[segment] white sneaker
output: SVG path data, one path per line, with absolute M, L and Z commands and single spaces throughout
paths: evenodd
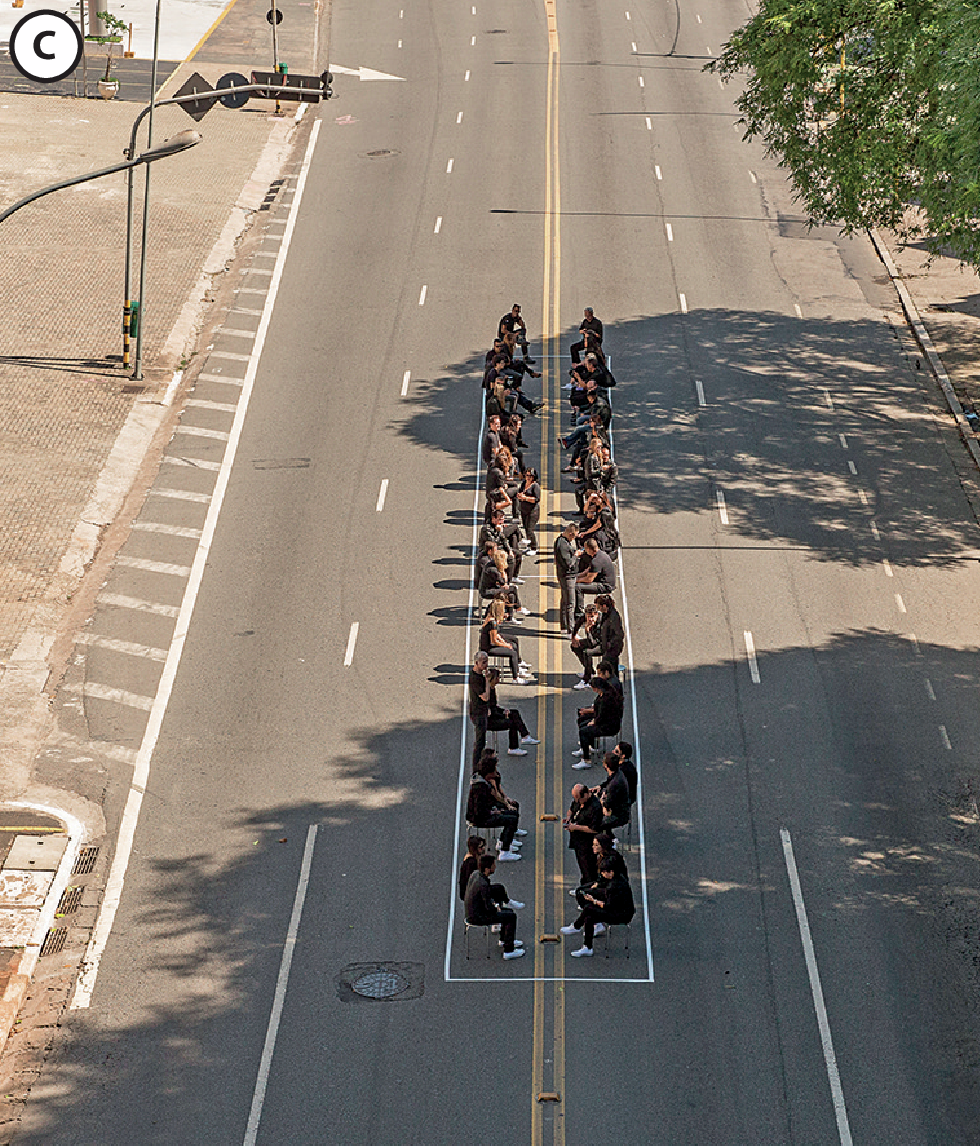
M 571 952 L 571 956 L 576 958 L 587 957 L 593 957 L 593 949 L 584 946 L 579 949 Z
M 526 829 L 518 828 L 515 831 L 515 835 L 519 837 L 525 837 L 528 835 L 528 831 Z
M 518 852 L 499 850 L 497 856 L 497 860 L 500 862 L 513 862 L 520 861 L 522 857 Z
M 568 894 L 573 897 L 576 895 L 577 888 L 573 888 L 569 890 Z
M 519 659 L 519 668 L 525 672 L 531 668 L 531 665 L 527 662 Z
M 514 939 L 514 945 L 515 949 L 522 948 L 523 946 L 523 941 L 518 939 Z M 503 940 L 499 940 L 498 942 L 501 947 L 503 946 Z
M 509 623 L 520 626 L 523 625 L 523 618 L 515 616 L 510 619 Z
M 511 683 L 516 686 L 523 686 L 532 685 L 535 683 L 533 677 L 521 675 Z
M 519 910 L 525 907 L 525 903 L 515 900 L 511 899 L 507 901 L 506 906 L 514 910 Z
M 528 548 L 525 552 L 525 556 L 530 556 L 532 557 L 537 555 L 536 549 Z
M 530 616 L 531 611 L 525 607 L 523 607 L 518 611 L 524 616 Z
M 527 750 L 519 748 L 509 748 L 507 754 L 510 756 L 524 756 L 528 755 Z
M 503 960 L 513 960 L 524 956 L 526 952 L 523 948 L 519 948 L 515 946 L 514 950 L 510 952 L 503 952 Z
M 525 744 L 529 744 L 536 745 L 540 743 L 539 739 L 535 738 L 529 734 L 521 739 L 521 743 Z
M 499 923 L 491 924 L 491 933 L 500 933 L 501 929 L 501 925 Z
M 605 924 L 601 922 L 597 922 L 595 925 L 594 932 L 595 935 L 599 935 L 603 934 L 606 930 Z
M 567 925 L 560 928 L 560 933 L 568 935 L 581 934 L 581 928 L 578 928 L 573 925 Z
M 580 680 L 573 686 L 575 690 L 584 690 L 590 688 L 590 684 L 583 680 Z
M 573 770 L 583 770 L 591 768 L 591 761 L 586 759 L 575 762 L 572 766 Z
M 525 580 L 518 577 L 513 578 L 511 583 L 517 585 L 523 585 L 526 583 Z
M 580 757 L 584 754 L 582 748 L 577 748 L 579 749 L 574 750 L 572 754 L 573 756 Z

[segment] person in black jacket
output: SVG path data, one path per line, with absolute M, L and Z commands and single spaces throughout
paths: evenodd
M 572 801 L 568 815 L 563 821 L 563 827 L 569 834 L 569 847 L 574 851 L 580 870 L 582 886 L 592 884 L 596 881 L 598 873 L 597 863 L 598 857 L 593 846 L 594 839 L 599 832 L 603 815 L 600 802 L 584 784 L 575 784 L 572 789 Z
M 598 637 L 603 659 L 609 662 L 614 676 L 619 677 L 619 662 L 624 648 L 625 632 L 622 618 L 609 594 L 601 594 L 596 598 L 596 603 L 602 615 L 599 626 Z
M 584 307 L 584 318 L 578 329 L 583 336 L 580 341 L 571 345 L 570 352 L 572 363 L 577 364 L 581 361 L 580 355 L 586 348 L 586 342 L 597 342 L 601 344 L 603 333 L 603 326 L 601 321 L 595 316 L 593 307 Z M 590 334 L 591 338 L 586 338 L 586 332 Z
M 504 960 L 516 959 L 524 955 L 522 944 L 515 938 L 517 921 L 516 912 L 506 907 L 501 908 L 494 902 L 490 880 L 495 870 L 494 857 L 485 855 L 478 858 L 478 869 L 471 874 L 464 894 L 465 916 L 466 922 L 475 926 L 491 926 L 499 922 L 501 930 L 501 944 L 504 949 Z
M 578 570 L 578 558 L 575 540 L 577 528 L 574 523 L 566 526 L 554 544 L 554 556 L 557 576 L 560 590 L 560 618 L 562 631 L 570 634 L 574 621 L 575 578 Z
M 499 806 L 492 784 L 484 773 L 496 771 L 495 759 L 480 761 L 480 770 L 473 775 L 468 796 L 466 816 L 467 822 L 477 828 L 499 827 L 501 832 L 498 858 L 503 862 L 519 861 L 522 857 L 512 846 L 519 824 L 519 813 L 509 808 L 505 810 Z
M 632 758 L 633 754 L 633 747 L 628 742 L 620 741 L 612 750 L 619 760 L 620 770 L 626 778 L 628 786 L 630 806 L 635 805 L 637 798 L 638 778 L 636 766 Z
M 591 750 L 598 738 L 617 734 L 622 723 L 623 709 L 622 697 L 610 683 L 595 673 L 589 682 L 596 694 L 592 707 L 580 709 L 578 715 L 580 748 L 572 754 L 582 759 L 572 766 L 578 768 L 591 768 Z
M 601 832 L 593 837 L 593 850 L 595 857 L 597 872 L 601 871 L 604 861 L 608 861 L 612 866 L 614 874 L 628 880 L 629 874 L 625 859 L 615 846 L 616 841 L 612 833 Z M 585 894 L 593 893 L 596 887 L 605 887 L 605 881 L 597 874 L 596 880 L 591 884 L 586 884 L 569 892 L 575 897 L 580 909 L 586 906 Z M 601 934 L 602 924 L 596 932 Z
M 614 864 L 608 859 L 600 861 L 599 872 L 603 886 L 598 886 L 591 892 L 582 893 L 585 905 L 577 920 L 569 927 L 560 929 L 566 934 L 572 934 L 584 929 L 583 946 L 570 954 L 574 957 L 592 957 L 594 936 L 599 923 L 605 930 L 605 926 L 629 923 L 636 912 L 631 888 L 628 879 L 615 874 Z
M 476 836 L 470 836 L 467 841 L 467 854 L 464 858 L 459 872 L 458 885 L 459 898 L 465 901 L 465 896 L 470 877 L 477 870 L 480 857 L 486 853 L 486 843 L 482 837 Z M 524 903 L 510 898 L 503 884 L 491 882 L 490 889 L 491 898 L 500 906 L 505 906 L 517 911 L 524 907 Z
M 607 773 L 607 778 L 599 787 L 595 794 L 599 797 L 604 813 L 601 827 L 604 832 L 608 832 L 629 822 L 630 808 L 629 787 L 627 779 L 620 767 L 620 758 L 613 752 L 607 752 L 602 760 Z

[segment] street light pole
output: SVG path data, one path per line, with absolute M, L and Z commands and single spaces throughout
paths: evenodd
M 145 306 L 146 251 L 147 243 L 149 190 L 150 184 L 150 168 L 147 164 L 145 175 L 141 241 L 140 250 L 140 274 L 135 358 L 133 379 L 138 381 L 142 379 L 142 359 Z M 151 73 L 151 86 L 148 125 L 147 148 L 152 148 L 153 112 L 156 99 L 156 88 L 160 24 L 161 0 L 156 0 L 154 43 L 154 49 Z M 127 280 L 131 276 L 127 265 Z M 129 298 L 130 313 L 133 301 Z

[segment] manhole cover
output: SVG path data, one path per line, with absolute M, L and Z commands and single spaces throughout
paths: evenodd
M 351 985 L 352 990 L 358 994 L 368 998 L 381 999 L 391 998 L 405 990 L 410 986 L 409 981 L 395 971 L 383 968 L 378 968 L 358 977 Z

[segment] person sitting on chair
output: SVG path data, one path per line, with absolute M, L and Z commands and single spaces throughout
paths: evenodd
M 505 810 L 500 807 L 489 776 L 496 772 L 495 757 L 481 756 L 477 770 L 473 775 L 468 796 L 466 818 L 468 823 L 477 828 L 500 828 L 501 833 L 498 845 L 500 849 L 498 857 L 502 862 L 515 862 L 521 859 L 520 854 L 511 847 L 518 829 L 519 813 L 509 808 Z
M 527 756 L 527 749 L 520 745 L 538 745 L 539 740 L 531 736 L 523 719 L 517 709 L 504 709 L 497 704 L 496 695 L 496 687 L 500 679 L 500 669 L 488 668 L 486 676 L 489 708 L 488 731 L 508 731 L 509 742 L 508 755 L 515 756 Z
M 467 842 L 467 853 L 461 865 L 458 882 L 459 898 L 465 901 L 465 896 L 470 877 L 478 868 L 478 861 L 486 852 L 486 842 L 481 836 L 469 836 Z M 490 883 L 490 896 L 498 906 L 506 906 L 513 910 L 518 910 L 526 906 L 523 902 L 511 899 L 503 885 L 499 883 Z
M 572 754 L 582 758 L 572 766 L 576 768 L 591 768 L 591 754 L 593 746 L 599 738 L 614 735 L 619 731 L 622 722 L 623 710 L 623 697 L 612 685 L 610 681 L 595 673 L 589 682 L 596 694 L 592 707 L 580 709 L 578 715 L 578 724 L 580 747 Z
M 607 926 L 628 924 L 635 915 L 635 907 L 629 880 L 616 874 L 614 864 L 607 858 L 599 863 L 599 874 L 604 885 L 584 894 L 585 905 L 575 923 L 560 930 L 565 934 L 574 934 L 584 929 L 583 946 L 570 954 L 574 957 L 591 957 L 593 953 L 594 934 L 601 923 L 603 931 Z
M 598 795 L 603 809 L 602 831 L 608 832 L 629 822 L 630 816 L 629 785 L 626 777 L 620 768 L 620 761 L 614 752 L 607 752 L 602 760 L 607 773 L 607 778 L 599 787 Z
M 495 870 L 495 857 L 484 855 L 479 858 L 477 870 L 470 876 L 464 896 L 466 922 L 473 926 L 492 926 L 499 923 L 501 931 L 501 945 L 504 950 L 503 959 L 508 960 L 515 959 L 524 955 L 523 945 L 516 938 L 517 915 L 510 907 L 499 907 L 493 900 L 490 878 Z

